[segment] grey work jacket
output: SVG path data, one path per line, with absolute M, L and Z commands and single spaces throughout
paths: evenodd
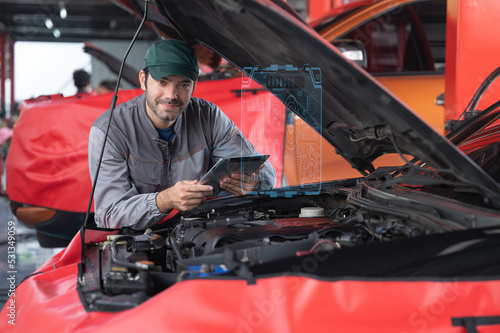
M 104 228 L 119 228 L 128 226 L 134 229 L 144 229 L 161 221 L 166 215 L 159 211 L 155 199 L 157 193 L 174 185 L 179 181 L 200 179 L 214 163 L 223 157 L 253 155 L 258 153 L 229 118 L 215 105 L 202 99 L 192 97 L 187 108 L 178 118 L 174 126 L 176 136 L 171 143 L 161 140 L 146 111 L 145 104 L 145 94 L 139 96 L 117 106 L 114 112 L 96 186 L 94 198 L 95 217 L 97 225 Z M 109 118 L 109 109 L 95 121 L 90 131 L 89 142 L 89 168 L 92 181 L 97 167 Z M 259 191 L 271 190 L 276 181 L 276 172 L 270 163 L 266 162 L 260 173 L 261 181 Z

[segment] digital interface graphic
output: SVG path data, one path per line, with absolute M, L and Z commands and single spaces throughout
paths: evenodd
M 313 195 L 319 193 L 319 189 L 315 187 L 313 192 L 311 184 L 321 182 L 322 139 L 320 135 L 310 135 L 311 131 L 308 124 L 321 135 L 322 111 L 322 84 L 321 69 L 307 65 L 300 67 L 289 65 L 280 65 L 274 64 L 268 67 L 262 68 L 257 67 L 244 67 L 241 90 L 242 130 L 247 126 L 253 125 L 255 121 L 261 121 L 261 126 L 252 126 L 253 130 L 260 132 L 255 136 L 260 139 L 253 143 L 258 151 L 270 155 L 270 161 L 275 167 L 280 166 L 282 186 L 298 186 L 301 193 Z M 268 89 L 271 93 L 260 93 L 261 87 L 256 82 Z M 291 196 L 299 192 L 294 190 L 285 192 L 286 196 Z M 271 191 L 266 193 L 272 196 L 277 194 Z

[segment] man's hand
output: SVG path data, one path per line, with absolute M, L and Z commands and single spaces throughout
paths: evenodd
M 259 184 L 258 170 L 251 176 L 243 175 L 238 173 L 232 174 L 228 177 L 224 177 L 220 182 L 221 189 L 229 191 L 233 195 L 238 197 L 246 195 L 248 192 L 255 191 Z M 263 167 L 261 166 L 259 170 Z
M 178 181 L 174 186 L 158 193 L 156 197 L 156 203 L 160 211 L 165 214 L 169 212 L 174 208 L 180 211 L 187 211 L 195 208 L 205 201 L 207 197 L 213 193 L 213 189 L 212 186 L 198 184 L 198 180 L 190 181 Z

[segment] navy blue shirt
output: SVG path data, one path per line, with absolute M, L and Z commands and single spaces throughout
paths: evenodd
M 165 140 L 163 141 L 171 142 L 174 138 L 176 134 L 173 127 L 168 128 L 164 129 L 157 128 L 155 127 L 159 135 L 160 139 Z

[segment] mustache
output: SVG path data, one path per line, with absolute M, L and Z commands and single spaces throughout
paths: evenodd
M 170 104 L 171 105 L 181 106 L 183 105 L 182 101 L 175 99 L 174 100 L 170 99 L 158 99 L 157 102 L 158 103 Z

